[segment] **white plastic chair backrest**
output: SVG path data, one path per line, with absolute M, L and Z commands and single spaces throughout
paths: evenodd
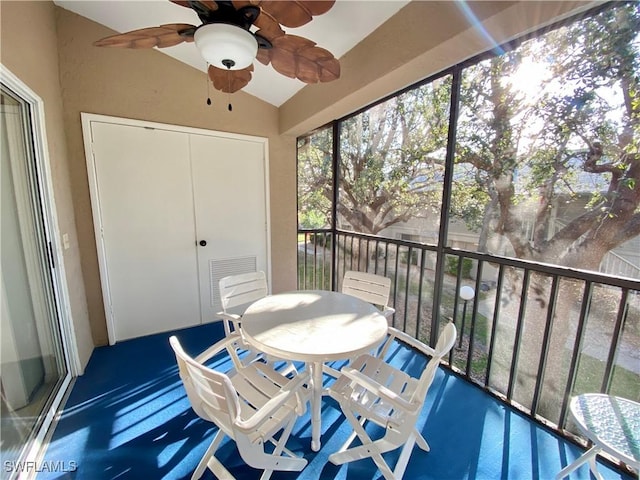
M 225 374 L 211 369 L 197 362 L 186 353 L 176 337 L 172 336 L 169 340 L 171 346 L 175 353 L 181 377 L 190 402 L 197 415 L 206 420 L 214 422 L 229 434 L 233 422 L 237 419 L 240 412 L 240 405 L 237 393 L 230 380 Z
M 417 400 L 424 401 L 427 392 L 435 378 L 435 374 L 442 358 L 451 350 L 455 343 L 457 332 L 456 328 L 453 322 L 448 322 L 445 326 L 440 334 L 436 345 L 434 349 L 434 354 L 428 362 L 419 379 L 418 386 L 412 396 L 411 401 Z
M 238 307 L 248 305 L 268 295 L 268 286 L 265 273 L 262 271 L 233 275 L 222 278 L 219 282 L 219 288 L 222 306 L 224 311 L 228 313 L 243 313 L 244 309 L 239 312 L 233 310 Z
M 384 307 L 388 306 L 391 284 L 391 279 L 380 275 L 356 271 L 348 271 L 344 274 L 341 290 L 342 293 L 354 296 L 372 304 Z

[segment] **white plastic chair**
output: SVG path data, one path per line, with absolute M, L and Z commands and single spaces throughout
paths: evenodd
M 351 295 L 373 304 L 379 307 L 386 318 L 390 320 L 395 312 L 394 308 L 388 306 L 391 286 L 391 279 L 380 275 L 356 271 L 347 271 L 343 278 L 341 292 L 347 294 Z
M 250 304 L 268 295 L 268 286 L 265 273 L 261 271 L 227 276 L 219 280 L 219 286 L 220 298 L 223 310 L 217 313 L 224 322 L 225 335 L 229 336 L 231 332 L 240 330 L 241 316 Z
M 268 295 L 268 286 L 265 273 L 261 271 L 234 275 L 222 278 L 219 282 L 220 297 L 223 311 L 217 313 L 224 322 L 225 335 L 229 336 L 234 332 L 239 333 L 242 347 L 252 352 L 245 361 L 252 361 L 258 358 L 263 358 L 268 361 L 275 360 L 254 349 L 244 338 L 242 334 L 241 319 L 244 312 L 250 304 L 263 298 Z M 295 365 L 290 362 L 285 362 L 280 373 L 286 374 L 297 371 Z
M 192 480 L 200 479 L 207 467 L 220 479 L 234 479 L 232 475 L 214 455 L 226 434 L 235 441 L 241 457 L 249 466 L 264 470 L 261 479 L 267 480 L 274 470 L 300 471 L 308 464 L 305 459 L 297 457 L 285 447 L 293 426 L 298 416 L 304 414 L 307 395 L 308 374 L 298 375 L 292 380 L 281 375 L 264 362 L 254 362 L 246 366 L 242 365 L 236 353 L 237 334 L 233 334 L 219 342 L 194 359 L 186 354 L 175 336 L 169 337 L 170 344 L 175 353 L 181 378 L 193 409 L 203 419 L 214 423 L 219 429 L 212 442 L 193 473 Z M 211 369 L 202 364 L 209 359 L 226 351 L 232 359 L 233 367 L 225 373 Z M 276 446 L 270 454 L 265 451 L 264 444 L 267 440 Z M 283 431 L 277 441 L 274 437 L 279 431 Z
M 341 293 L 353 296 L 371 304 L 379 308 L 381 312 L 389 322 L 394 314 L 396 310 L 388 305 L 391 286 L 391 279 L 380 275 L 357 271 L 346 271 L 343 278 L 341 288 Z M 323 367 L 323 372 L 332 377 L 337 378 L 340 374 L 337 369 L 329 365 L 325 364 Z
M 329 389 L 329 395 L 339 402 L 341 409 L 354 430 L 340 450 L 330 455 L 328 460 L 337 465 L 370 457 L 386 479 L 402 479 L 415 443 L 424 451 L 429 451 L 430 447 L 416 427 L 427 393 L 441 360 L 454 345 L 456 338 L 456 329 L 453 323 L 448 323 L 441 333 L 435 348 L 431 348 L 412 337 L 392 327 L 388 328 L 390 336 L 383 348 L 380 356 L 365 354 L 358 357 L 349 365 L 342 368 L 341 375 Z M 427 363 L 419 378 L 415 378 L 385 362 L 384 357 L 389 345 L 396 339 L 408 344 L 431 358 Z M 385 429 L 382 437 L 374 441 L 365 430 L 365 425 L 368 420 Z M 393 472 L 381 455 L 396 449 L 403 447 Z M 349 447 L 357 435 L 363 445 L 350 448 Z

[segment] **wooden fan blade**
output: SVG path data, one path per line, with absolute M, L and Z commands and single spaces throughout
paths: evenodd
M 268 66 L 271 60 L 269 52 L 269 50 L 263 49 L 258 49 L 256 59 L 266 66 Z
M 332 57 L 332 58 L 319 61 L 317 63 L 319 71 L 319 77 L 318 75 L 319 82 L 324 83 L 336 80 L 340 77 L 341 70 L 340 69 L 340 63 L 336 58 Z
M 259 29 L 257 33 L 263 36 L 268 40 L 272 42 L 276 38 L 284 35 L 285 33 L 280 26 L 280 25 L 272 16 L 267 13 L 262 11 L 254 23 L 255 26 Z
M 262 36 L 270 41 L 275 38 L 284 35 L 284 31 L 280 28 L 280 23 L 272 16 L 267 12 L 262 10 L 253 24 L 259 29 Z M 233 0 L 233 4 L 234 8 L 239 9 L 248 6 L 259 6 L 262 2 L 254 0 Z
M 276 71 L 290 78 L 296 78 L 306 83 L 328 82 L 340 78 L 340 65 L 338 60 L 327 50 L 317 46 L 314 42 L 306 38 L 293 35 L 285 35 L 274 40 L 272 49 L 267 51 L 272 65 Z
M 306 24 L 312 20 L 313 16 L 325 13 L 333 6 L 336 0 L 324 0 L 320 1 L 308 0 L 263 0 L 258 3 L 263 11 L 268 13 L 279 23 L 287 27 L 294 28 L 299 27 Z
M 218 5 L 216 1 L 210 0 L 204 0 L 202 1 L 196 2 L 201 5 L 207 9 L 212 11 L 216 11 L 218 9 Z M 192 9 L 193 7 L 193 2 L 180 0 L 169 0 L 173 3 L 185 7 Z
M 196 26 L 188 24 L 166 24 L 159 26 L 164 29 L 173 30 L 178 33 L 179 36 L 182 37 L 184 42 L 190 43 L 194 42 L 194 35 L 197 28 Z M 158 45 L 159 49 L 170 45 Z
M 340 77 L 340 65 L 338 60 L 328 51 L 320 47 L 315 46 L 301 51 L 298 59 L 297 72 L 297 78 L 306 83 L 327 82 L 335 80 Z
M 299 2 L 308 10 L 311 15 L 316 16 L 321 15 L 328 12 L 332 8 L 335 3 L 335 0 L 299 0 Z
M 193 42 L 193 37 L 196 27 L 189 24 L 168 24 L 157 27 L 149 27 L 121 34 L 110 36 L 94 42 L 94 46 L 105 47 L 130 48 L 137 49 L 158 47 L 163 48 L 176 45 L 185 42 Z
M 279 24 L 292 28 L 298 27 L 306 24 L 312 20 L 313 16 L 321 15 L 327 12 L 333 7 L 335 0 L 233 0 L 233 4 L 236 9 L 249 5 L 252 5 L 261 7 L 262 13 L 254 24 L 262 29 L 267 27 L 259 25 L 260 18 L 268 15 L 271 19 Z
M 245 87 L 249 83 L 252 78 L 253 65 L 240 70 L 230 70 L 220 69 L 214 66 L 209 66 L 208 73 L 210 79 L 212 80 L 214 88 L 226 93 L 233 93 Z

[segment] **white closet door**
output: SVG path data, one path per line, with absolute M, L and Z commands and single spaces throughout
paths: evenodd
M 199 324 L 200 314 L 193 209 L 193 197 L 190 170 L 188 135 L 165 130 L 96 122 L 91 123 L 93 139 L 93 158 L 96 175 L 95 183 L 98 205 L 103 237 L 101 259 L 103 289 L 107 292 L 107 316 L 116 341 Z
M 215 314 L 220 311 L 218 280 L 226 275 L 261 270 L 268 274 L 268 250 L 266 165 L 263 142 L 255 142 L 247 140 L 199 135 L 190 135 L 196 226 L 199 246 L 197 247 L 198 255 L 200 291 L 203 323 L 218 318 Z M 203 247 L 199 242 L 207 242 Z

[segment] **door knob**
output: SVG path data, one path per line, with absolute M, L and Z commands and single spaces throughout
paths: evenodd
M 200 242 L 199 240 L 199 245 L 204 247 L 205 245 L 206 247 L 207 243 L 205 240 L 201 240 Z

